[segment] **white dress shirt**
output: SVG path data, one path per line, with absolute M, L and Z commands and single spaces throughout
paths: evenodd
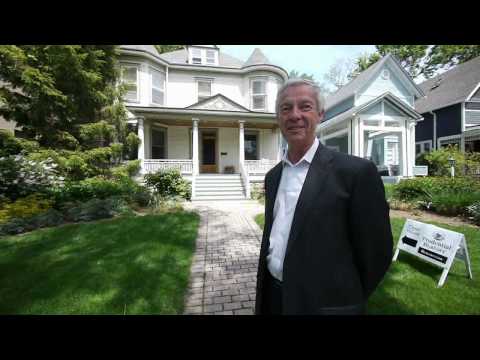
M 274 278 L 283 281 L 283 264 L 289 236 L 297 202 L 301 191 L 310 165 L 319 145 L 319 141 L 316 137 L 314 142 L 310 148 L 300 160 L 296 164 L 292 164 L 288 158 L 288 152 L 285 152 L 283 159 L 283 169 L 276 197 L 273 214 L 273 223 L 271 233 L 269 238 L 270 242 L 267 258 L 267 267 Z

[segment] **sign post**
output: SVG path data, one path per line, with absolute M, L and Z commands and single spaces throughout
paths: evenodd
M 437 287 L 443 286 L 454 259 L 456 259 L 464 262 L 466 267 L 467 277 L 472 278 L 471 266 L 467 246 L 464 235 L 460 233 L 448 230 L 432 225 L 409 219 L 407 219 L 401 233 L 393 259 L 396 262 L 400 250 L 407 252 L 435 265 L 441 267 L 443 271 Z

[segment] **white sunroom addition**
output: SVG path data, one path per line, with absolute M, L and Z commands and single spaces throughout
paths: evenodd
M 413 176 L 415 163 L 415 122 L 421 118 L 414 110 L 390 93 L 386 93 L 381 96 L 345 112 L 320 124 L 317 130 L 321 141 L 328 147 L 346 153 L 371 160 L 375 163 L 382 176 L 395 178 Z

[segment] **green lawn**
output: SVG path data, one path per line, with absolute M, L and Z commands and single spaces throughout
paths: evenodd
M 443 288 L 436 288 L 442 271 L 443 270 L 401 251 L 397 261 L 393 262 L 383 281 L 370 299 L 368 309 L 369 314 L 480 314 L 480 232 L 477 228 L 470 226 L 450 226 L 445 224 L 433 223 L 433 224 L 465 234 L 471 262 L 473 279 L 466 278 L 465 264 L 455 260 Z M 391 218 L 392 228 L 395 244 L 399 238 L 405 219 L 401 218 Z M 263 228 L 264 220 L 263 213 L 255 217 L 256 222 Z
M 88 223 L 67 225 L 35 231 L 27 234 L 0 238 L 0 314 L 179 314 L 183 312 L 183 301 L 187 286 L 199 220 L 198 215 L 184 211 L 164 214 L 122 218 Z

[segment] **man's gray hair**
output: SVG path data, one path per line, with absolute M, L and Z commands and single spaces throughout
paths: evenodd
M 289 87 L 296 86 L 305 85 L 310 86 L 313 90 L 315 94 L 316 105 L 319 113 L 324 112 L 325 100 L 321 92 L 320 87 L 313 82 L 308 80 L 297 78 L 293 78 L 286 81 L 277 92 L 276 103 L 275 109 L 277 114 L 279 113 L 279 103 L 282 93 L 286 91 Z

